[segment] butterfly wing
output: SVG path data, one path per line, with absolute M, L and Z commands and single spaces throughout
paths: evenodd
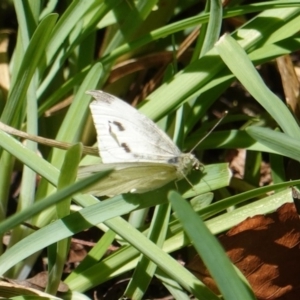
M 153 122 L 148 118 L 140 113 L 130 105 L 114 96 L 100 91 L 89 91 L 88 94 L 92 95 L 95 99 L 90 105 L 93 119 L 96 127 L 99 150 L 103 163 L 132 162 L 141 162 L 172 163 L 173 159 L 180 156 L 181 152 L 169 137 Z
M 143 193 L 158 188 L 173 180 L 177 179 L 176 168 L 174 165 L 168 164 L 140 163 L 120 163 L 116 164 L 102 164 L 86 166 L 80 168 L 78 177 L 83 178 L 97 172 L 112 168 L 112 167 L 116 168 L 108 176 L 87 190 L 87 192 L 96 196 L 105 196 L 103 195 L 112 196 L 128 192 Z
M 95 195 L 114 195 L 133 191 L 138 193 L 142 193 L 162 186 L 173 180 L 183 178 L 191 169 L 191 168 L 198 165 L 198 161 L 192 154 L 182 154 L 173 142 L 163 131 L 158 128 L 156 124 L 129 105 L 116 97 L 101 91 L 89 91 L 88 94 L 92 95 L 95 99 L 90 105 L 91 110 L 97 133 L 99 152 L 104 164 L 82 167 L 79 172 L 79 178 L 85 177 L 86 175 L 113 167 L 115 170 L 106 178 L 93 187 L 90 192 Z

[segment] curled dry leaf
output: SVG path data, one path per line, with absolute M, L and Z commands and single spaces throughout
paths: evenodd
M 225 162 L 226 161 L 230 163 L 230 165 L 229 166 L 233 173 L 233 176 L 237 178 L 242 179 L 244 178 L 245 170 L 245 163 L 247 152 L 245 149 L 231 149 L 226 152 Z M 260 167 L 260 173 L 259 186 L 264 186 L 269 184 L 272 182 L 271 171 L 269 163 L 262 161 Z
M 72 242 L 70 248 L 69 256 L 68 261 L 68 263 L 75 263 L 80 262 L 86 257 L 87 253 L 87 252 L 84 247 L 84 246 L 78 243 L 76 243 Z
M 279 208 L 276 212 L 266 215 L 258 215 L 245 220 L 225 234 L 219 237 L 219 239 L 230 259 L 241 271 L 245 276 L 254 290 L 255 294 L 258 299 L 300 299 L 300 251 L 299 247 L 300 235 L 300 220 L 293 203 L 286 203 Z M 188 265 L 189 269 L 193 271 L 195 275 L 211 288 L 213 291 L 217 292 L 217 288 L 204 265 L 198 256 Z
M 36 288 L 39 288 L 43 290 L 46 288 L 48 280 L 48 272 L 44 271 L 37 274 L 33 277 L 29 278 L 26 280 L 22 281 L 23 284 L 25 284 L 33 286 Z M 59 284 L 58 291 L 61 292 L 66 292 L 68 291 L 68 287 L 65 283 L 61 281 Z

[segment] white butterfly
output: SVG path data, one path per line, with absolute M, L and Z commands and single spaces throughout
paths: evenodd
M 199 169 L 200 163 L 193 154 L 188 153 L 186 154 L 182 153 L 169 137 L 152 121 L 125 102 L 116 97 L 101 91 L 94 90 L 86 92 L 96 98 L 90 105 L 91 112 L 96 129 L 99 151 L 103 163 L 98 165 L 93 165 L 82 167 L 79 172 L 79 177 L 84 177 L 94 172 L 101 171 L 114 167 L 114 171 L 97 185 L 89 192 L 95 195 L 115 195 L 128 192 L 142 193 L 148 191 L 158 188 L 174 180 L 179 180 L 183 178 L 193 169 Z

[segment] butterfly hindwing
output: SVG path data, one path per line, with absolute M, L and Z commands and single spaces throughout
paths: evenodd
M 119 194 L 131 192 L 142 193 L 162 186 L 173 180 L 177 179 L 176 170 L 175 165 L 165 164 L 141 163 L 137 164 L 131 163 L 122 163 L 118 164 L 101 164 L 81 167 L 80 172 L 80 178 L 83 178 L 97 172 L 105 170 L 112 167 L 116 168 L 105 178 L 90 188 L 88 192 L 96 196 L 101 196 L 106 195 L 111 196 Z

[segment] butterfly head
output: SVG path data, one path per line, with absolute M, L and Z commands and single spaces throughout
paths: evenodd
M 188 174 L 189 174 L 192 169 L 197 170 L 199 170 L 201 165 L 200 161 L 192 154 L 191 153 L 182 154 L 182 155 L 176 159 L 178 159 L 177 165 L 178 163 L 178 174 L 180 177 L 184 177 Z

